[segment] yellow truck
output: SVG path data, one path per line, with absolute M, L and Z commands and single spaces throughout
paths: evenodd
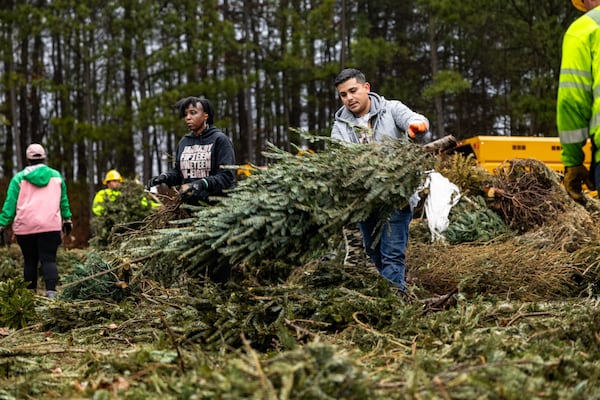
M 505 161 L 516 158 L 534 158 L 544 163 L 552 170 L 562 173 L 564 169 L 560 158 L 561 148 L 559 137 L 504 136 L 475 136 L 458 142 L 456 148 L 452 150 L 467 155 L 472 153 L 480 165 L 491 173 L 501 164 Z M 586 163 L 588 167 L 591 160 L 591 143 L 589 140 L 584 149 Z

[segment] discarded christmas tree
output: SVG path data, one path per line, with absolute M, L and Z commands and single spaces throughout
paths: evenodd
M 418 145 L 403 141 L 390 139 L 381 144 L 366 145 L 351 145 L 325 138 L 317 138 L 327 141 L 327 150 L 299 157 L 271 146 L 265 155 L 274 161 L 267 169 L 256 171 L 253 175 L 242 181 L 216 206 L 197 209 L 192 218 L 178 222 L 173 228 L 160 230 L 156 235 L 147 239 L 153 247 L 136 246 L 136 250 L 145 253 L 155 251 L 156 273 L 164 275 L 166 262 L 173 267 L 167 271 L 177 277 L 184 272 L 192 276 L 216 274 L 234 264 L 253 264 L 259 261 L 269 259 L 297 265 L 305 261 L 308 256 L 328 247 L 335 238 L 340 236 L 344 225 L 362 220 L 376 210 L 385 213 L 406 205 L 426 177 L 424 172 L 434 167 L 435 158 Z

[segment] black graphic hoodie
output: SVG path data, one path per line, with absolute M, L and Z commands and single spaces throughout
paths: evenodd
M 201 135 L 196 136 L 191 131 L 183 137 L 178 144 L 174 167 L 167 172 L 167 185 L 172 186 L 191 183 L 204 178 L 208 183 L 208 196 L 222 196 L 224 190 L 233 188 L 235 181 L 235 172 L 230 169 L 220 169 L 221 165 L 235 165 L 235 156 L 232 142 L 224 133 L 214 126 L 209 126 Z

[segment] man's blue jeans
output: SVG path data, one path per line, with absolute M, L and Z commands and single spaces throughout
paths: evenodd
M 362 235 L 366 253 L 374 263 L 380 274 L 397 286 L 400 290 L 405 291 L 406 287 L 405 282 L 405 255 L 408 242 L 409 230 L 409 225 L 412 218 L 412 210 L 408 206 L 402 209 L 397 210 L 391 214 L 388 220 L 382 227 L 380 240 L 374 245 L 378 233 L 377 229 L 377 225 L 381 217 L 378 213 L 371 214 L 368 219 L 358 224 Z

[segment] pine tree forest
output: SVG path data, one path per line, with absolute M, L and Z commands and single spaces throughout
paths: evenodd
M 144 181 L 168 168 L 179 138 L 187 132 L 172 107 L 179 98 L 192 95 L 205 96 L 216 105 L 216 123 L 234 142 L 237 163 L 265 164 L 262 154 L 268 142 L 287 150 L 292 143 L 302 146 L 301 139 L 289 128 L 299 128 L 318 135 L 329 135 L 334 112 L 340 105 L 332 80 L 343 67 L 356 67 L 365 72 L 373 90 L 391 99 L 398 99 L 430 119 L 434 138 L 450 134 L 462 139 L 479 134 L 556 136 L 555 105 L 562 35 L 577 13 L 568 0 L 492 0 L 487 2 L 438 0 L 243 0 L 159 1 L 139 0 L 103 1 L 45 0 L 2 0 L 0 54 L 0 171 L 5 182 L 22 167 L 25 147 L 35 141 L 46 146 L 51 166 L 61 171 L 71 186 L 91 197 L 101 184 L 104 172 L 115 167 L 126 177 Z
M 600 399 L 600 200 L 584 164 L 566 168 L 541 157 L 512 155 L 530 143 L 548 142 L 554 156 L 564 150 L 557 139 L 556 110 L 563 36 L 583 6 L 575 0 L 165 0 L 0 0 L 0 303 L 0 400 L 41 399 L 146 400 L 347 400 Z M 503 142 L 498 160 L 461 152 L 461 140 L 477 136 L 478 143 Z M 387 99 L 398 100 L 429 119 L 430 135 L 423 120 L 396 103 L 367 108 L 368 88 Z M 345 68 L 361 69 L 370 85 L 348 80 L 335 87 L 336 76 Z M 214 123 L 232 142 L 210 126 L 210 105 L 180 102 L 191 96 L 209 99 L 214 107 Z M 347 131 L 331 131 L 344 99 Z M 337 139 L 339 132 L 375 139 L 361 145 Z M 198 137 L 185 137 L 185 151 L 176 151 L 188 129 Z M 47 157 L 39 149 L 26 151 L 31 143 L 43 144 Z M 600 0 L 585 0 L 585 7 L 600 6 Z M 572 148 L 586 130 L 576 129 Z M 597 8 L 580 21 L 599 16 Z M 565 68 L 573 77 L 583 70 Z

